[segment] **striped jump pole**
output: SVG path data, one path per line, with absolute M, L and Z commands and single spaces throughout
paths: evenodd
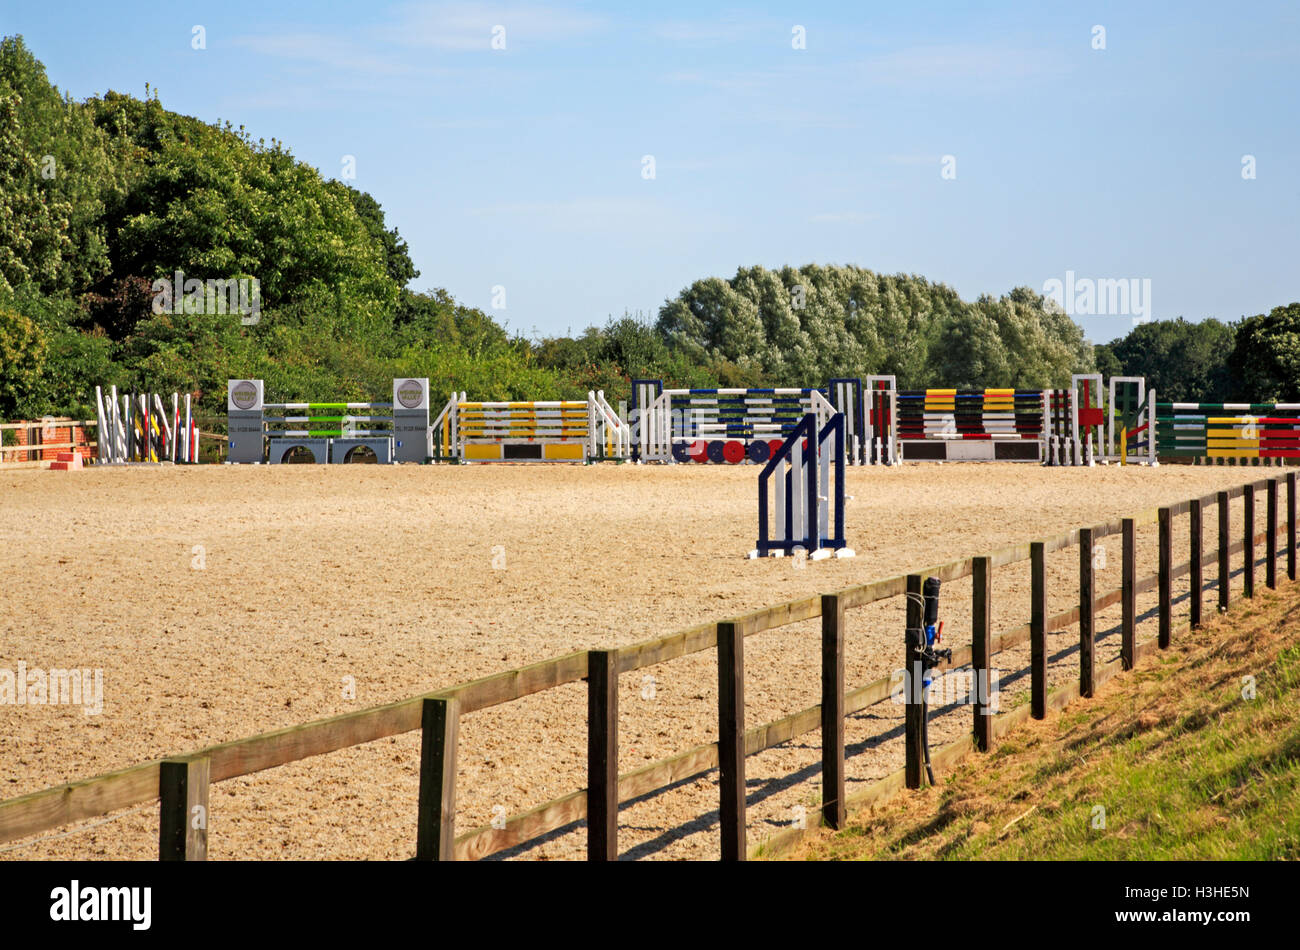
M 844 415 L 847 464 L 866 464 L 872 452 L 872 432 L 867 396 L 860 378 L 835 378 L 823 389 L 806 387 L 666 389 L 661 380 L 634 379 L 632 385 L 633 457 L 640 461 L 718 464 L 766 463 L 807 413 L 814 413 L 822 426 L 836 413 Z
M 991 388 L 967 391 L 933 388 L 899 392 L 896 429 L 904 461 L 1042 461 L 1045 425 L 1044 398 L 1042 390 L 1022 390 L 1011 388 Z
M 436 458 L 467 462 L 588 462 L 630 459 L 634 454 L 632 424 L 621 419 L 605 398 L 603 391 L 589 391 L 585 400 L 471 401 L 464 392 L 456 394 L 434 421 L 433 434 L 437 447 Z
M 1171 403 L 1156 403 L 1157 455 L 1162 458 L 1221 459 L 1300 459 L 1300 403 Z

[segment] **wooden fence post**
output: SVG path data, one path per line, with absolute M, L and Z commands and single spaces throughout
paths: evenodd
M 1079 593 L 1080 657 L 1080 676 L 1079 691 L 1081 696 L 1089 697 L 1093 696 L 1095 681 L 1095 651 L 1094 622 L 1095 578 L 1093 558 L 1093 528 L 1082 528 L 1080 532 Z
M 906 619 L 904 684 L 905 690 L 905 780 L 907 789 L 921 788 L 924 772 L 924 754 L 922 740 L 924 722 L 922 661 L 920 656 L 925 640 L 923 627 L 924 615 L 922 576 L 913 574 L 906 578 Z
M 822 685 L 821 708 L 822 762 L 822 815 L 824 823 L 834 829 L 842 829 L 846 816 L 845 789 L 845 733 L 844 664 L 845 608 L 839 595 L 822 595 Z
M 1267 480 L 1266 509 L 1266 517 L 1268 525 L 1266 544 L 1266 586 L 1270 589 L 1276 589 L 1277 583 L 1277 558 L 1278 554 L 1277 543 L 1278 487 L 1278 479 L 1274 477 Z
M 616 650 L 594 650 L 587 653 L 588 679 L 588 786 L 587 793 L 588 861 L 616 861 L 618 856 L 618 679 Z
M 1167 649 L 1170 645 L 1172 629 L 1172 510 L 1168 507 L 1160 507 L 1158 511 L 1159 542 L 1158 565 L 1158 644 L 1160 649 Z
M 176 759 L 163 761 L 160 766 L 159 781 L 160 812 L 159 833 L 159 861 L 205 861 L 207 857 L 210 761 L 207 757 L 192 759 Z
M 1202 500 L 1195 499 L 1190 502 L 1190 620 L 1191 627 L 1199 627 L 1202 622 L 1203 592 L 1203 521 Z
M 1245 597 L 1253 597 L 1255 590 L 1255 487 L 1253 483 L 1244 486 L 1243 500 L 1244 504 L 1244 564 L 1243 589 Z
M 457 700 L 453 698 L 426 698 L 422 705 L 421 753 L 417 829 L 416 860 L 454 861 L 454 827 L 459 713 Z
M 1031 690 L 1032 716 L 1038 720 L 1046 717 L 1046 606 L 1045 551 L 1043 542 L 1031 542 Z
M 1122 668 L 1126 670 L 1132 669 L 1134 664 L 1136 633 L 1136 574 L 1135 519 L 1125 517 L 1122 521 L 1122 565 L 1121 588 L 1122 610 L 1121 637 L 1121 658 Z
M 1227 611 L 1230 601 L 1230 567 L 1229 554 L 1230 540 L 1229 497 L 1226 491 L 1217 492 L 1218 523 L 1218 606 L 1220 611 Z
M 746 827 L 743 671 L 743 631 L 739 623 L 722 621 L 717 628 L 717 650 L 719 685 L 719 751 L 721 856 L 723 861 L 741 861 L 746 859 Z
M 973 558 L 972 617 L 972 662 L 973 686 L 976 695 L 973 705 L 975 745 L 977 750 L 987 752 L 991 750 L 992 727 L 992 715 L 989 706 L 992 682 L 991 671 L 991 561 L 988 556 Z
M 1287 473 L 1287 537 L 1288 541 L 1287 560 L 1288 580 L 1295 581 L 1297 577 L 1296 561 L 1297 557 L 1297 473 L 1292 471 Z

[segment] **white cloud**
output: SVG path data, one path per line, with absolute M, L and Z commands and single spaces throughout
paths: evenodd
M 544 6 L 514 3 L 482 7 L 464 3 L 412 4 L 397 7 L 386 21 L 374 27 L 323 31 L 266 28 L 260 33 L 237 36 L 232 42 L 263 57 L 277 59 L 307 72 L 326 76 L 329 85 L 336 88 L 377 90 L 381 87 L 358 84 L 363 79 L 428 78 L 463 74 L 463 69 L 431 64 L 427 51 L 491 51 L 492 29 L 499 25 L 506 28 L 507 50 L 534 45 L 540 42 L 555 43 L 600 29 L 605 22 L 597 18 Z
M 368 50 L 358 43 L 325 33 L 313 32 L 285 32 L 241 36 L 234 38 L 233 43 L 262 55 L 328 67 L 337 70 L 348 70 L 384 75 L 409 75 L 423 70 Z
M 497 26 L 505 27 L 506 50 L 535 44 L 540 41 L 551 43 L 592 33 L 605 27 L 604 18 L 548 6 L 520 3 L 477 4 L 454 2 L 433 4 L 407 4 L 397 8 L 397 22 L 379 30 L 384 39 L 407 46 L 454 51 L 491 51 L 492 30 Z

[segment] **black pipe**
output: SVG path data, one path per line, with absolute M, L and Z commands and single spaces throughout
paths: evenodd
M 923 697 L 922 704 L 922 745 L 924 752 L 924 760 L 927 774 L 931 787 L 936 785 L 935 779 L 931 763 L 929 746 L 928 741 L 928 711 L 926 702 Z
M 924 607 L 924 615 L 923 626 L 928 627 L 936 626 L 938 620 L 938 604 L 940 585 L 940 581 L 937 577 L 931 576 L 925 579 L 923 587 Z

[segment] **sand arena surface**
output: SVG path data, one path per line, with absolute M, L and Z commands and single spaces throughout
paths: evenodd
M 858 557 L 797 566 L 790 560 L 745 561 L 756 537 L 755 467 L 601 465 L 182 467 L 0 472 L 0 572 L 10 597 L 0 623 L 0 668 L 103 668 L 104 711 L 89 717 L 78 707 L 0 705 L 0 799 L 170 755 L 403 698 L 580 649 L 617 647 L 814 593 L 821 593 L 1101 522 L 1268 476 L 1281 470 L 1235 467 L 1049 469 L 1015 464 L 954 464 L 850 469 L 847 535 Z M 211 858 L 408 858 L 414 853 L 419 737 L 414 732 L 212 786 L 209 846 Z M 585 786 L 585 684 L 575 683 L 462 719 L 457 831 L 524 810 Z M 716 738 L 716 663 L 708 650 L 620 678 L 620 768 L 623 772 Z M 717 790 L 715 773 L 622 807 L 619 845 L 624 855 L 668 859 L 717 857 Z M 761 633 L 746 640 L 746 725 L 753 727 L 819 702 L 819 621 Z M 747 760 L 750 844 L 814 812 L 820 795 L 819 734 L 815 732 Z M 0 859 L 155 857 L 157 804 L 0 847 Z M 902 665 L 903 599 L 850 612 L 845 683 L 857 687 Z M 883 702 L 848 719 L 849 792 L 902 766 L 901 707 Z M 1028 562 L 994 571 L 994 631 L 1028 621 Z M 947 646 L 969 643 L 970 580 L 945 585 L 941 607 Z M 1077 548 L 1049 557 L 1049 612 L 1077 603 Z M 1006 709 L 1028 688 L 1027 648 L 998 655 Z M 584 825 L 514 854 L 525 859 L 583 857 Z M 1077 676 L 1077 626 L 1049 638 L 1054 683 Z M 935 746 L 969 729 L 970 707 L 954 706 L 930 725 Z M 1097 590 L 1119 586 L 1120 548 L 1118 536 L 1104 540 Z M 1155 527 L 1139 529 L 1139 577 L 1156 570 Z M 1174 525 L 1175 562 L 1187 558 L 1187 518 Z M 1099 642 L 1098 662 L 1118 656 L 1118 633 Z M 1099 633 L 1118 625 L 1118 605 L 1097 618 Z M 1213 550 L 1215 516 L 1206 512 L 1206 551 Z M 1242 535 L 1240 499 L 1233 505 L 1233 538 Z M 1155 609 L 1154 593 L 1139 598 L 1139 614 Z M 347 677 L 355 679 L 355 699 L 343 698 Z M 1145 621 L 1138 638 L 1154 636 L 1154 620 Z

